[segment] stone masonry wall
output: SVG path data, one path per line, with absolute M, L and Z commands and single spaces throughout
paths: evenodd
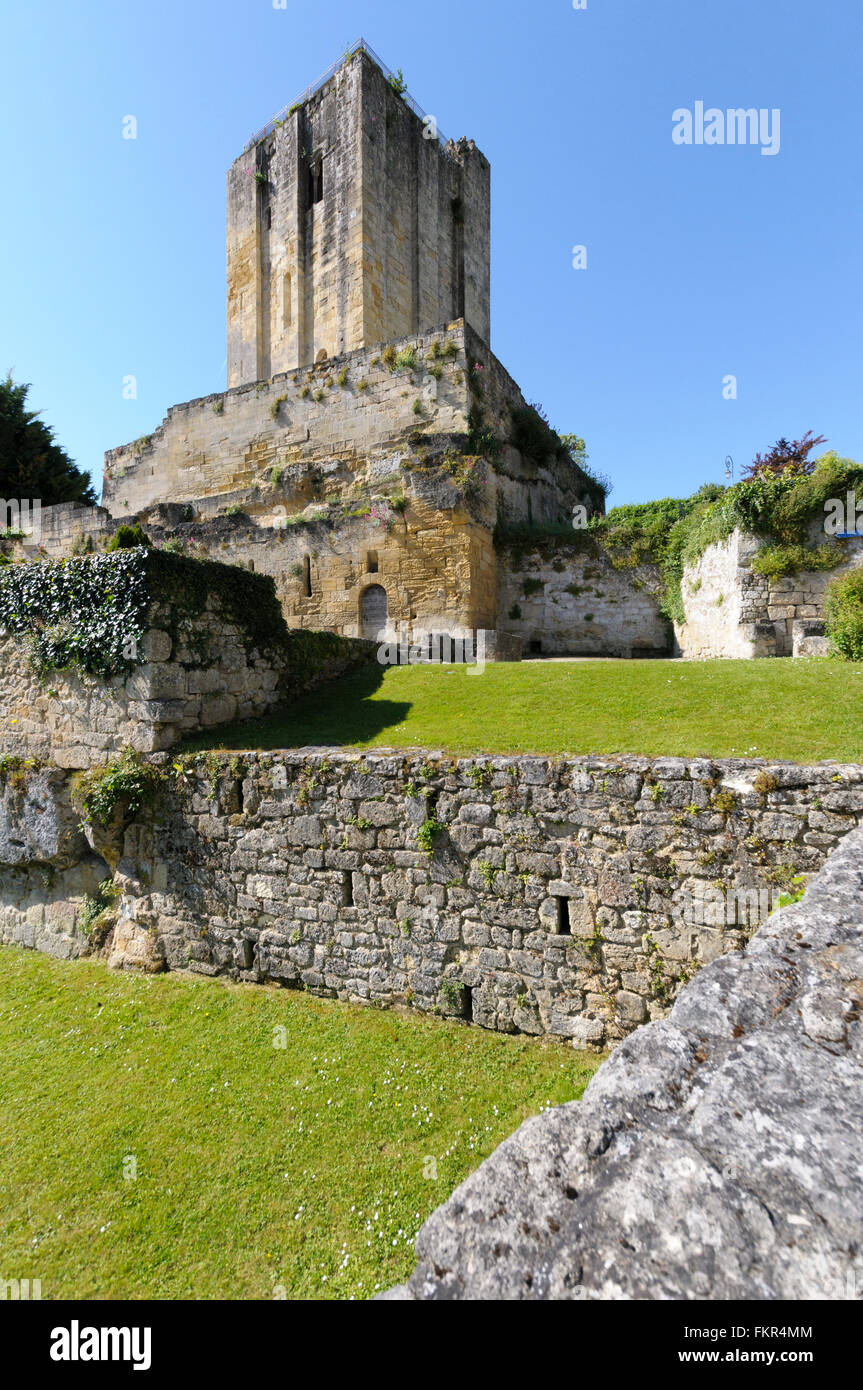
M 391 1299 L 552 1300 L 772 1301 L 859 1300 L 863 1283 L 863 1214 L 859 1136 L 863 1127 L 863 831 L 846 837 L 799 903 L 768 919 L 745 951 L 716 960 L 683 990 L 669 1018 L 646 1026 L 625 1041 L 596 1072 L 582 1099 L 529 1118 L 428 1218 L 416 1241 L 418 1265 L 408 1284 L 383 1296 Z
M 571 514 L 573 504 L 583 499 L 584 483 L 574 466 L 525 458 L 507 442 L 512 429 L 511 409 L 526 405 L 517 385 L 479 337 L 459 320 L 440 332 L 401 339 L 388 345 L 393 354 L 415 351 L 416 367 L 392 371 L 383 356 L 388 347 L 366 348 L 317 366 L 172 407 L 155 433 L 106 453 L 103 505 L 119 521 L 166 501 L 190 504 L 195 521 L 239 507 L 268 527 L 330 502 L 344 503 L 401 488 L 424 495 L 427 473 L 447 450 L 456 458 L 467 453 L 470 414 L 480 390 L 482 422 L 502 440 L 501 460 L 484 468 L 473 499 L 476 518 L 492 529 L 499 519 L 508 522 L 558 520 Z M 432 358 L 434 347 L 455 355 Z
M 666 1011 L 680 986 L 698 967 L 745 942 L 795 874 L 813 874 L 847 832 L 863 821 L 863 767 L 696 760 L 499 758 L 471 760 L 378 753 L 364 757 L 328 751 L 212 756 L 190 764 L 153 824 L 131 825 L 111 853 L 120 895 L 109 952 L 115 965 L 139 961 L 253 981 L 271 981 L 350 1001 L 438 1010 L 488 1028 L 571 1039 L 578 1046 L 602 1046 Z M 41 863 L 13 862 L 2 890 L 4 939 L 36 946 L 47 922 L 66 924 L 50 933 L 50 950 L 73 955 L 88 949 L 88 939 L 69 927 L 62 890 L 44 884 Z
M 605 553 L 597 547 L 563 541 L 546 550 L 509 546 L 498 556 L 498 610 L 500 623 L 523 639 L 525 654 L 538 653 L 545 655 L 668 656 L 671 630 L 660 612 L 656 573 L 648 569 L 615 569 Z
M 6 757 L 33 759 L 63 768 L 82 769 L 103 763 L 127 747 L 146 753 L 169 748 L 190 733 L 266 714 L 294 694 L 340 674 L 359 661 L 371 660 L 374 648 L 363 643 L 344 643 L 301 671 L 292 670 L 291 645 L 277 653 L 250 648 L 245 631 L 227 612 L 213 595 L 193 622 L 178 615 L 170 603 L 152 603 L 136 666 L 128 675 L 119 674 L 105 680 L 74 669 L 52 670 L 39 677 L 14 639 L 0 636 L 0 748 Z
M 466 434 L 469 394 L 464 372 L 464 326 L 454 323 L 448 331 L 393 342 L 396 352 L 413 347 L 422 366 L 418 372 L 391 372 L 382 357 L 383 345 L 333 357 L 319 366 L 292 372 L 171 407 L 165 420 L 151 435 L 106 453 L 103 505 L 118 518 L 165 500 L 192 502 L 218 496 L 221 506 L 251 503 L 255 488 L 264 488 L 262 513 L 279 503 L 290 514 L 329 494 L 342 496 L 358 468 L 382 475 L 397 473 L 401 459 L 411 455 L 410 437 L 426 427 L 441 435 Z M 449 339 L 457 346 L 457 357 L 443 361 L 440 381 L 429 374 L 425 359 L 433 343 Z M 271 473 L 276 466 L 282 471 L 278 493 L 271 491 Z M 343 386 L 337 380 L 343 369 L 349 373 Z M 418 399 L 422 415 L 413 409 Z
M 384 588 L 388 632 L 445 631 L 456 637 L 499 626 L 497 560 L 492 533 L 497 522 L 560 521 L 584 495 L 584 480 L 566 461 L 525 459 L 506 439 L 512 428 L 511 408 L 525 405 L 517 386 L 478 336 L 458 323 L 449 331 L 395 345 L 418 350 L 417 369 L 391 373 L 378 350 L 342 360 L 349 379 L 340 385 L 338 363 L 174 408 L 156 435 L 108 455 L 104 509 L 47 508 L 43 514 L 43 544 L 49 557 L 64 556 L 83 546 L 99 548 L 120 522 L 138 519 L 156 543 L 186 547 L 189 554 L 242 565 L 273 576 L 288 625 L 333 630 L 348 636 L 365 635 L 365 589 Z M 464 457 L 475 387 L 480 391 L 483 422 L 503 442 L 499 460 Z M 404 494 L 405 509 L 384 525 L 385 497 Z M 429 358 L 434 346 L 443 349 L 451 342 L 456 357 Z M 298 423 L 297 443 L 288 444 Z
M 708 547 L 694 566 L 685 569 L 681 586 L 687 622 L 676 630 L 683 657 L 692 658 L 730 657 L 739 658 L 820 654 L 827 644 L 811 637 L 823 630 L 825 589 L 831 579 L 863 564 L 863 540 L 854 539 L 836 542 L 846 550 L 847 561 L 832 571 L 806 571 L 794 575 L 770 577 L 756 573 L 751 568 L 752 560 L 765 541 L 737 529 L 726 541 Z M 813 543 L 823 542 L 823 532 L 813 531 Z
M 322 88 L 298 105 L 234 162 L 227 179 L 228 367 L 231 387 L 316 362 L 320 352 L 331 358 L 370 345 L 433 329 L 464 316 L 487 342 L 489 337 L 489 164 L 470 141 L 443 147 L 437 139 L 428 139 L 421 119 L 395 92 L 376 63 L 362 51 L 349 58 Z M 310 173 L 320 167 L 322 188 L 316 189 Z

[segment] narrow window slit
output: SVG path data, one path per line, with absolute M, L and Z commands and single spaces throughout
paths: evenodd
M 568 897 L 556 895 L 555 898 L 557 913 L 557 934 L 564 935 L 571 935 L 570 929 L 569 914 L 568 908 L 569 902 Z

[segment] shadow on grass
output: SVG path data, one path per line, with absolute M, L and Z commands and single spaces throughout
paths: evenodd
M 343 678 L 330 682 L 290 705 L 260 719 L 223 727 L 208 734 L 197 734 L 184 741 L 177 751 L 181 753 L 210 748 L 229 749 L 277 749 L 319 745 L 335 746 L 361 744 L 373 739 L 387 729 L 404 722 L 411 708 L 411 701 L 374 700 L 370 698 L 381 685 L 385 667 L 375 664 Z

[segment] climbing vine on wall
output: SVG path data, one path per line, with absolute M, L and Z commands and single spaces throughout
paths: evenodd
M 74 667 L 104 679 L 132 669 L 142 658 L 141 643 L 153 604 L 160 604 L 159 624 L 169 628 L 172 641 L 191 641 L 190 629 L 211 600 L 223 616 L 238 628 L 248 651 L 280 651 L 287 648 L 288 636 L 272 578 L 231 566 L 141 547 L 54 561 L 36 561 L 4 567 L 0 576 L 0 627 L 19 641 L 39 672 Z
M 136 651 L 143 634 L 148 596 L 147 577 L 140 550 L 125 550 L 106 555 L 81 556 L 52 562 L 36 561 L 5 567 L 0 575 L 0 627 L 22 643 L 37 670 L 77 668 L 105 678 L 134 666 Z

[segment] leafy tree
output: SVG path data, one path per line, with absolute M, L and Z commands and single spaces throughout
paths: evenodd
M 54 441 L 53 430 L 39 419 L 39 412 L 27 410 L 26 401 L 30 385 L 14 382 L 8 373 L 5 380 L 0 380 L 0 497 L 37 500 L 44 506 L 71 501 L 94 505 L 96 497 L 90 483 L 90 475 L 79 470 L 63 448 Z
M 825 442 L 825 436 L 813 437 L 811 429 L 799 440 L 789 441 L 781 437 L 766 455 L 758 453 L 744 475 L 745 480 L 768 476 L 780 476 L 793 477 L 810 475 L 815 470 L 815 460 L 808 458 L 812 450 Z
M 587 478 L 603 496 L 603 507 L 604 502 L 613 490 L 613 485 L 608 475 L 588 467 L 588 455 L 584 439 L 576 434 L 570 433 L 561 433 L 559 437 L 564 447 L 575 464 L 583 472 Z

